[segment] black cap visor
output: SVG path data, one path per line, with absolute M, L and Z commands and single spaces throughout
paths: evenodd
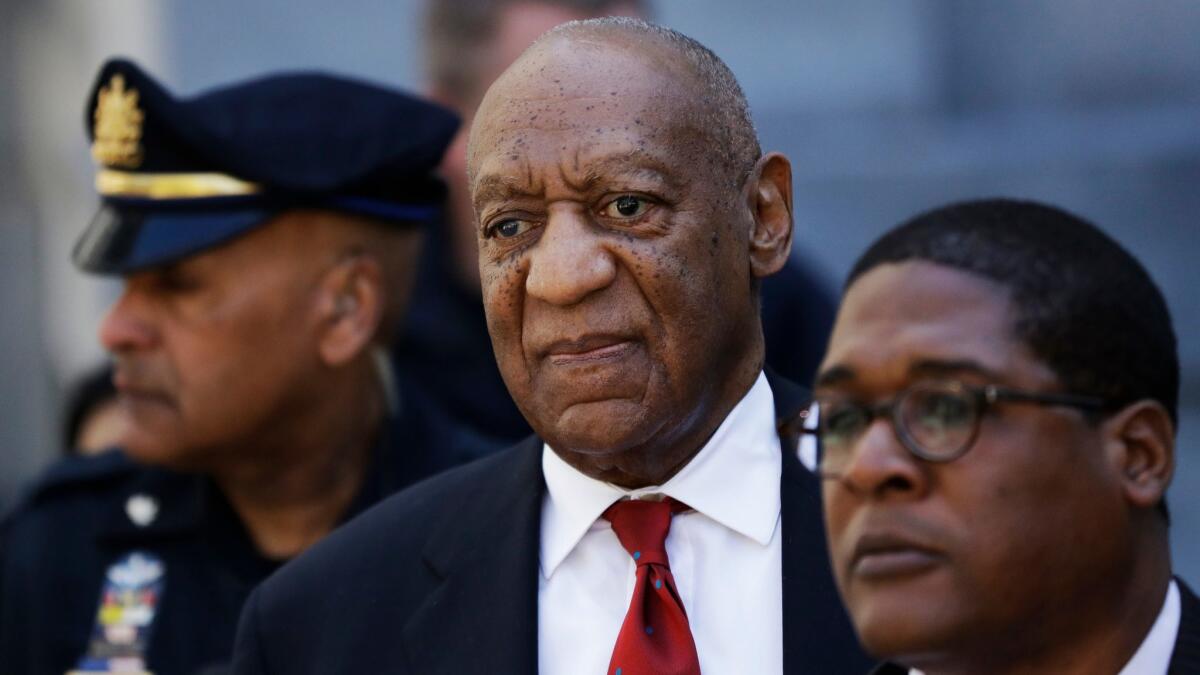
M 75 265 L 83 271 L 101 274 L 127 274 L 150 267 L 169 263 L 227 242 L 263 223 L 278 213 L 279 208 L 217 207 L 200 209 L 140 208 L 135 205 L 117 204 L 107 200 L 100 208 L 75 246 L 72 257 Z

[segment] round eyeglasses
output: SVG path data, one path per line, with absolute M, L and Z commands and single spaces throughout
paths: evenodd
M 1090 411 L 1100 411 L 1106 408 L 1105 400 L 1099 398 L 1070 394 L 1028 392 L 994 385 L 974 386 L 954 381 L 940 382 L 918 382 L 901 391 L 892 401 L 874 405 L 865 405 L 846 398 L 817 396 L 818 421 L 815 429 L 805 431 L 819 436 L 817 470 L 824 476 L 840 476 L 850 463 L 858 440 L 875 419 L 886 416 L 891 420 L 895 434 L 905 448 L 917 457 L 930 462 L 947 462 L 959 458 L 969 450 L 979 433 L 982 417 L 989 407 L 1000 402 L 1026 403 L 1044 406 L 1065 406 Z

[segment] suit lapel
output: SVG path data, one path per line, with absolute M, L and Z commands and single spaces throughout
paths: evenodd
M 1181 615 L 1178 633 L 1172 654 L 1168 675 L 1180 675 L 1200 673 L 1200 601 L 1182 579 L 1176 578 L 1181 600 Z
M 783 457 L 781 481 L 783 599 L 784 673 L 864 673 L 869 671 L 872 662 L 861 651 L 833 580 L 826 549 L 819 480 L 800 463 L 796 450 L 796 437 L 780 436 Z M 812 401 L 808 391 L 767 371 L 767 375 L 775 400 L 777 427 L 783 428 Z
M 500 674 L 537 672 L 537 580 L 541 503 L 545 488 L 541 467 L 541 440 L 532 437 L 511 450 L 512 457 L 488 482 L 481 481 L 471 502 L 449 512 L 446 522 L 429 524 L 435 530 L 422 555 L 437 582 L 422 607 L 412 615 L 403 630 L 412 672 L 421 674 L 486 672 Z
M 868 672 L 871 664 L 861 653 L 833 580 L 827 553 L 818 479 L 801 465 L 793 450 L 785 446 L 781 488 L 782 530 L 784 673 L 839 672 Z
M 434 532 L 422 555 L 435 580 L 433 589 L 405 626 L 403 633 L 412 672 L 426 675 L 477 672 L 503 674 L 537 672 L 537 585 L 541 506 L 545 488 L 541 467 L 541 440 L 533 436 L 508 452 L 513 454 L 490 481 L 479 481 L 477 498 L 448 514 L 445 522 L 429 524 Z M 797 460 L 794 439 L 782 438 L 783 468 L 781 479 L 782 508 L 784 669 L 785 674 L 832 672 L 843 673 L 867 672 L 871 665 L 858 646 L 834 586 L 825 549 L 818 480 Z M 809 403 L 806 390 L 767 372 L 780 424 Z

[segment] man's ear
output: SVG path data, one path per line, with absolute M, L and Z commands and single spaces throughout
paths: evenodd
M 382 270 L 378 261 L 368 255 L 354 255 L 333 267 L 320 283 L 318 307 L 320 332 L 318 346 L 320 357 L 326 365 L 333 367 L 342 365 L 356 358 L 369 348 L 383 318 L 384 298 Z
M 1145 399 L 1126 406 L 1103 422 L 1103 430 L 1109 450 L 1108 456 L 1115 461 L 1123 492 L 1130 503 L 1143 508 L 1153 508 L 1162 500 L 1172 479 L 1175 466 L 1174 443 L 1174 426 L 1166 409 L 1156 401 Z
M 747 197 L 754 224 L 749 240 L 751 271 L 754 277 L 761 278 L 775 273 L 785 265 L 791 249 L 793 229 L 792 182 L 790 161 L 783 155 L 774 151 L 762 157 L 756 164 L 747 183 L 748 192 Z

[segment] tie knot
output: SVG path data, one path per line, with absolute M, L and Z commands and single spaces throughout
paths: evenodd
M 636 500 L 624 500 L 614 503 L 603 513 L 603 517 L 610 522 L 614 531 L 622 545 L 634 559 L 637 565 L 652 564 L 669 565 L 665 547 L 665 539 L 669 531 L 672 515 L 686 509 L 685 505 L 671 498 L 660 501 Z

